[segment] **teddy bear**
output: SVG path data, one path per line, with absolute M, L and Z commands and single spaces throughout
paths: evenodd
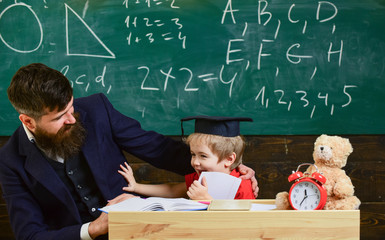
M 349 139 L 338 136 L 331 136 L 323 134 L 317 138 L 314 144 L 313 159 L 319 171 L 326 179 L 325 187 L 327 192 L 327 200 L 323 210 L 354 210 L 358 209 L 361 203 L 359 199 L 354 194 L 354 187 L 349 176 L 346 175 L 345 171 L 341 169 L 346 165 L 348 156 L 353 152 L 353 149 Z M 277 209 L 284 210 L 294 209 L 290 205 L 288 192 L 281 192 L 276 195 L 275 201 Z M 312 174 L 315 170 L 314 165 L 307 168 L 308 173 Z

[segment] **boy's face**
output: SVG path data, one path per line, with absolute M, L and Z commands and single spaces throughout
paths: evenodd
M 226 165 L 226 161 L 219 161 L 219 160 L 218 156 L 214 154 L 206 144 L 199 143 L 195 142 L 191 142 L 190 144 L 191 156 L 192 154 L 191 163 L 192 166 L 200 176 L 200 173 L 204 171 L 213 172 L 217 172 L 230 173 L 230 168 Z

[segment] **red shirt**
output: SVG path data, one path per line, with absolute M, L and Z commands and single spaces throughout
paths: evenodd
M 253 191 L 251 184 L 251 180 L 245 180 L 243 178 L 236 194 L 234 199 L 255 199 Z M 195 172 L 184 176 L 187 188 L 188 189 L 194 181 L 199 179 L 199 177 L 197 173 Z M 237 169 L 235 169 L 229 174 L 232 176 L 239 178 L 241 174 L 240 173 Z

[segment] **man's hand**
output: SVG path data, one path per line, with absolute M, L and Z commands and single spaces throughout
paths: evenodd
M 239 171 L 241 174 L 240 178 L 243 179 L 250 179 L 251 181 L 252 186 L 255 198 L 257 198 L 259 190 L 258 183 L 255 177 L 255 171 L 252 169 L 242 164 L 241 163 L 238 167 Z
M 187 196 L 188 195 L 190 199 L 195 200 L 209 200 L 213 198 L 208 194 L 208 191 L 206 179 L 204 176 L 202 179 L 202 184 L 200 183 L 196 180 L 192 183 L 187 192 Z
M 96 238 L 96 237 L 107 233 L 108 231 L 108 216 L 107 214 L 103 212 L 99 217 L 89 224 L 88 231 L 89 234 L 92 239 Z M 122 194 L 108 202 L 107 206 L 115 204 L 127 199 L 131 198 L 136 196 L 129 194 Z

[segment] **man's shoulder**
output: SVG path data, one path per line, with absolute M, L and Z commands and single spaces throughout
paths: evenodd
M 93 103 L 93 104 L 98 103 L 98 102 L 107 100 L 108 101 L 107 97 L 102 93 L 96 93 L 98 94 L 93 94 L 88 96 L 76 98 L 74 101 L 74 105 L 83 105 L 88 106 L 88 104 Z
M 74 104 L 75 110 L 83 110 L 87 112 L 94 111 L 99 111 L 102 109 L 107 109 L 112 108 L 112 106 L 107 97 L 102 93 L 97 93 L 99 94 L 94 94 L 89 96 L 77 98 L 74 100 Z
M 29 141 L 22 127 L 20 125 L 10 137 L 4 145 L 0 147 L 0 159 L 12 158 L 14 155 L 18 155 L 20 150 L 20 144 L 25 144 Z

